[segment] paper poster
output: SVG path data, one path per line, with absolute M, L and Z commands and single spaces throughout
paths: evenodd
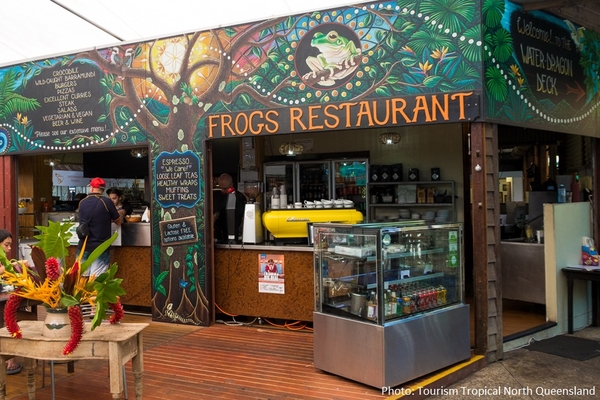
M 262 254 L 258 254 L 258 269 L 259 293 L 268 293 L 283 294 L 285 293 L 284 286 L 284 255 Z

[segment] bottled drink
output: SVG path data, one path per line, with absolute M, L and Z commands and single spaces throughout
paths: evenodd
M 566 203 L 566 189 L 564 185 L 565 184 L 560 184 L 558 190 L 558 203 Z
M 389 312 L 392 316 L 393 315 L 397 314 L 397 297 L 395 292 L 393 292 L 391 293 L 390 304 L 390 308 Z

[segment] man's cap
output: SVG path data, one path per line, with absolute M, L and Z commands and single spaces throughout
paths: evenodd
M 90 186 L 93 188 L 99 188 L 104 189 L 106 186 L 105 181 L 101 178 L 93 178 L 90 182 Z

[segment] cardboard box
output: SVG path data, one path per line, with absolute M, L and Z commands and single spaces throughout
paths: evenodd
M 355 275 L 356 271 L 355 261 L 339 260 L 341 261 L 328 261 L 328 266 L 327 270 L 328 278 L 334 278 L 332 279 L 342 278 L 350 276 Z
M 435 191 L 436 193 L 435 187 L 428 187 L 427 190 L 426 197 L 426 201 L 428 204 L 432 204 L 435 203 Z
M 427 189 L 423 187 L 419 187 L 418 189 L 417 187 L 417 203 L 422 204 L 426 203 L 427 199 Z

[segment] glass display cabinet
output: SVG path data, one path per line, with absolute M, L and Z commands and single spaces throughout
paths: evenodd
M 469 306 L 464 303 L 462 237 L 462 226 L 458 223 L 427 225 L 421 220 L 403 222 L 363 224 L 314 224 L 313 229 L 315 240 L 315 309 L 313 321 L 314 331 L 314 365 L 319 369 L 376 387 L 396 386 L 470 357 L 470 329 Z

